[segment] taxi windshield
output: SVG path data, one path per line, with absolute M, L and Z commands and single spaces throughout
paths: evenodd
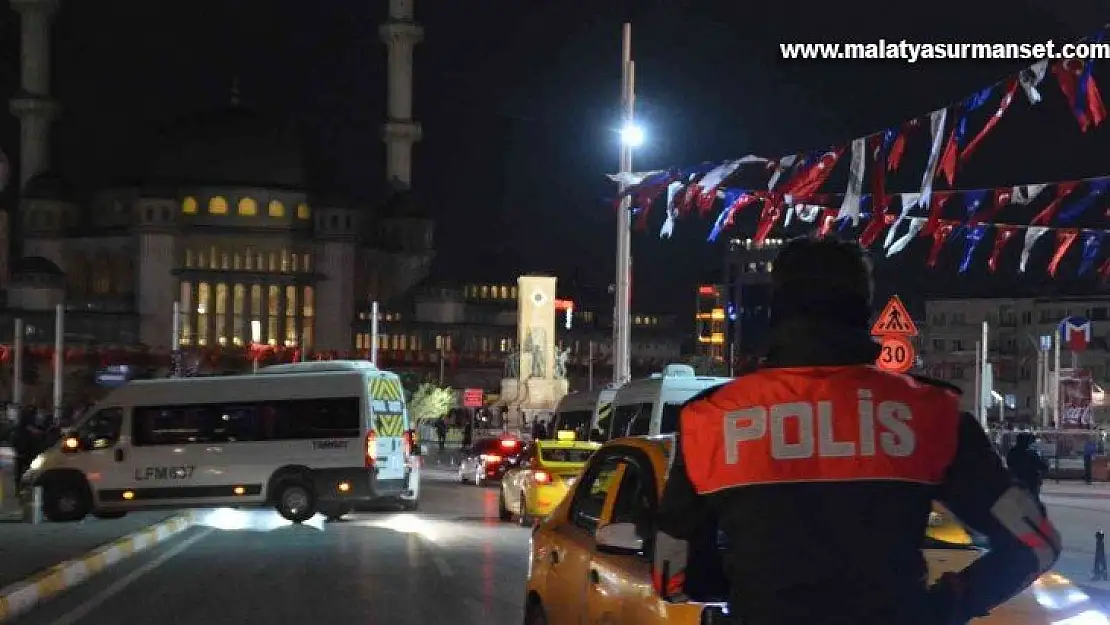
M 586 463 L 596 450 L 587 448 L 552 448 L 542 447 L 540 450 L 541 461 L 553 463 Z

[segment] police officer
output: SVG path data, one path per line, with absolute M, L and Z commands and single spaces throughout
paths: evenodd
M 1061 548 L 1058 534 L 1029 493 L 1014 483 L 977 421 L 958 409 L 959 389 L 937 380 L 882 372 L 874 366 L 880 350 L 869 334 L 872 293 L 871 267 L 859 245 L 830 239 L 794 239 L 782 248 L 774 265 L 770 348 L 764 367 L 692 399 L 681 412 L 678 452 L 659 509 L 657 545 L 701 539 L 708 520 L 715 522 L 728 543 L 723 564 L 730 584 L 729 609 L 744 625 L 925 625 L 963 624 L 1008 600 L 1054 564 Z M 929 586 L 921 550 L 933 501 L 941 501 L 960 519 L 990 540 L 990 551 L 959 573 L 948 573 Z M 662 580 L 657 559 L 656 585 L 663 595 L 681 593 L 681 566 L 671 566 Z

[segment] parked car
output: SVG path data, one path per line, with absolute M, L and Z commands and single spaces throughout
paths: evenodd
M 459 466 L 457 480 L 461 484 L 470 483 L 480 487 L 491 481 L 500 481 L 505 472 L 521 463 L 528 447 L 519 438 L 507 437 L 492 437 L 480 439 L 469 448 L 463 451 Z

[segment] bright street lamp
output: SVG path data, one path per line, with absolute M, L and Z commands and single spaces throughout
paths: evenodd
M 629 147 L 636 148 L 641 146 L 646 138 L 642 128 L 634 123 L 629 122 L 620 131 L 621 140 L 623 144 Z

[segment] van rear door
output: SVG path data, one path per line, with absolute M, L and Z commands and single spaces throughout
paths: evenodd
M 385 480 L 404 479 L 405 464 L 403 438 L 407 427 L 405 411 L 404 392 L 398 377 L 378 374 L 367 376 L 370 409 L 368 429 L 376 432 L 376 464 L 378 471 L 377 478 Z

